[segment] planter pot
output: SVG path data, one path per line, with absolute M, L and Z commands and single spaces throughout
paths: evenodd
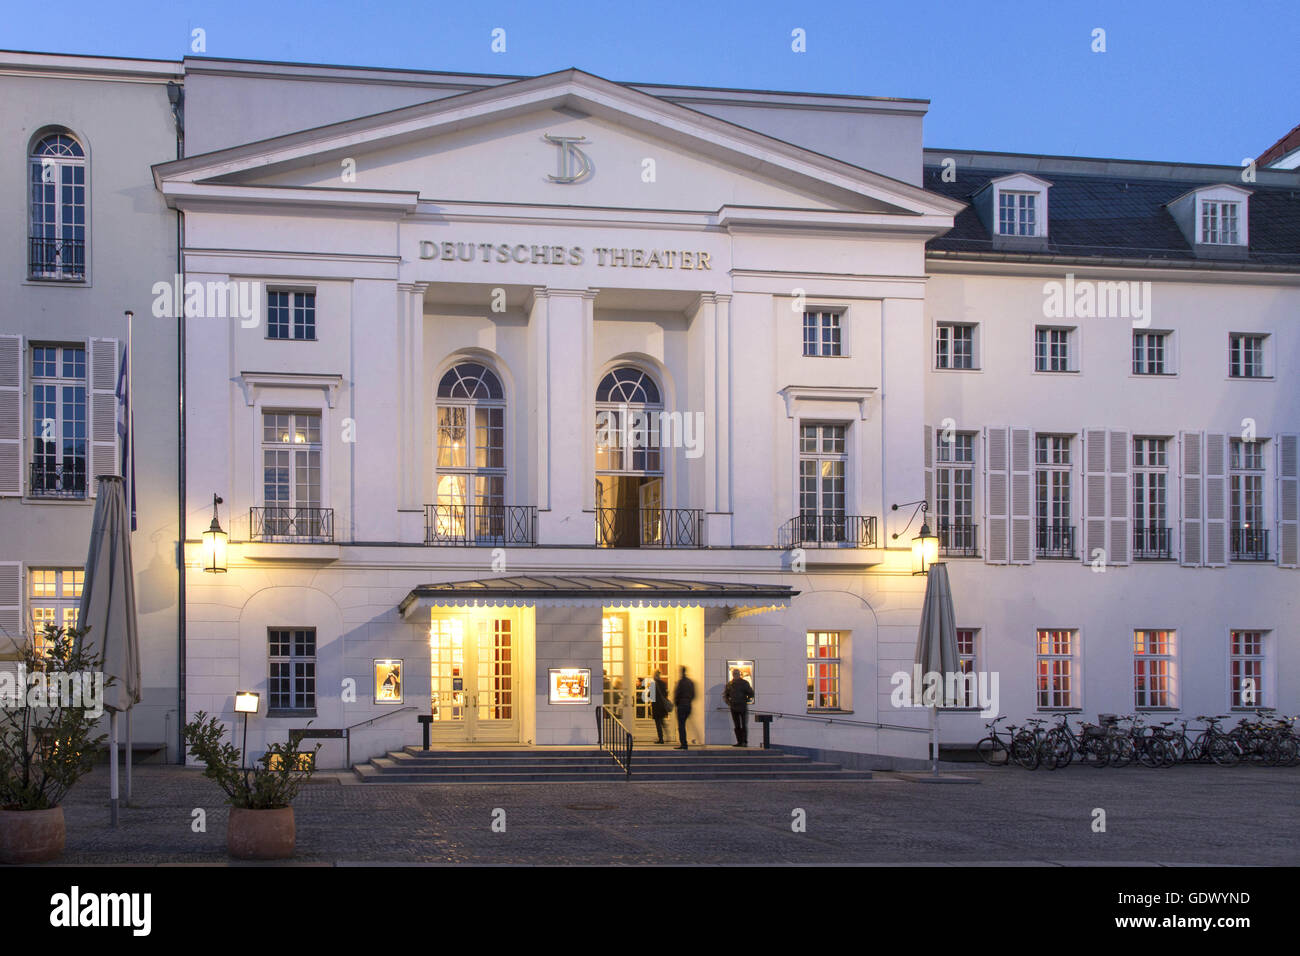
M 238 859 L 265 860 L 285 859 L 293 855 L 295 847 L 295 825 L 293 808 L 288 807 L 276 809 L 252 809 L 232 808 L 229 817 L 227 839 L 228 851 L 231 856 Z
M 58 859 L 64 850 L 66 833 L 64 814 L 61 807 L 43 810 L 0 810 L 0 864 L 20 864 L 46 862 Z

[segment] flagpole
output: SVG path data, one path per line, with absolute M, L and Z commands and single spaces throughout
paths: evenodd
M 126 437 L 122 466 L 124 492 L 130 489 L 124 498 L 128 530 L 126 547 L 130 547 L 130 531 L 134 529 L 134 503 L 135 499 L 133 446 L 134 440 L 133 417 L 134 409 L 133 392 L 134 366 L 133 343 L 133 326 L 134 314 L 132 310 L 125 310 L 128 328 L 127 347 L 126 416 Z M 133 731 L 131 709 L 126 710 L 126 738 L 124 776 L 126 806 L 130 806 L 133 751 Z M 114 800 L 114 825 L 116 825 L 117 804 Z M 116 712 L 112 722 L 116 725 Z M 134 581 L 129 585 L 134 588 Z

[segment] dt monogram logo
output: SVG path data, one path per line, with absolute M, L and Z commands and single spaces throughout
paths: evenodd
M 548 176 L 548 180 L 555 183 L 571 184 L 583 181 L 590 176 L 592 169 L 590 158 L 575 144 L 587 142 L 585 137 L 559 136 L 544 133 L 544 139 L 558 147 L 557 164 L 557 174 Z

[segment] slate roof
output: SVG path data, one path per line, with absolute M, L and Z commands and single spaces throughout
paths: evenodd
M 1300 269 L 1300 185 L 1294 187 L 1248 183 L 1236 184 L 1249 191 L 1249 255 L 1244 259 L 1221 260 L 1198 257 L 1164 205 L 1192 189 L 1216 183 L 1051 172 L 1035 169 L 1032 174 L 1053 183 L 1048 192 L 1048 251 L 1026 253 L 1034 257 L 1118 257 L 1186 264 L 1199 262 L 1238 268 L 1251 265 Z M 927 243 L 927 249 L 955 253 L 996 253 L 991 236 L 970 204 L 956 216 L 953 230 Z M 1025 170 L 958 168 L 956 182 L 943 182 L 941 166 L 925 166 L 923 188 L 969 204 L 990 180 Z

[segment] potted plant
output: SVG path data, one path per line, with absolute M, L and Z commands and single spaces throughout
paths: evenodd
M 71 787 L 92 769 L 94 752 L 107 735 L 93 735 L 102 712 L 103 686 L 102 655 L 89 650 L 81 638 L 88 629 L 46 627 L 42 640 L 29 640 L 21 646 L 17 673 L 8 684 L 0 679 L 0 864 L 45 862 L 59 858 L 65 846 L 66 830 L 61 803 Z
M 226 794 L 231 808 L 227 832 L 228 853 L 238 859 L 283 859 L 292 856 L 295 848 L 295 824 L 291 802 L 315 770 L 315 757 L 320 745 L 311 751 L 300 751 L 303 731 L 291 731 L 287 744 L 272 744 L 253 768 L 242 768 L 243 756 L 240 749 L 225 741 L 226 729 L 219 720 L 201 711 L 183 728 L 189 754 L 205 765 L 204 775 L 218 784 Z

